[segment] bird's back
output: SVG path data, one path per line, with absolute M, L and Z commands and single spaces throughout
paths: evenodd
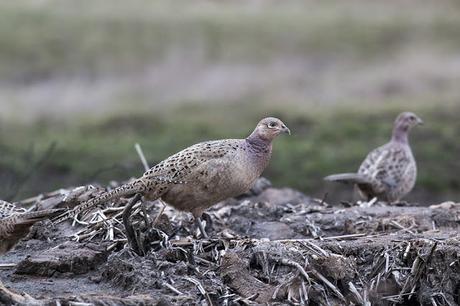
M 7 205 L 3 205 L 1 210 L 4 217 L 0 219 L 0 254 L 7 252 L 10 249 L 22 238 L 27 235 L 31 226 L 35 223 L 63 212 L 63 209 L 52 209 L 27 212 L 21 212 L 21 209 L 16 208 L 14 204 L 11 204 Z M 7 215 L 6 215 L 7 211 L 11 212 Z M 8 203 L 6 202 L 1 204 Z
M 257 152 L 243 139 L 230 139 L 226 140 L 211 141 L 198 144 L 188 148 L 172 156 L 156 166 L 158 170 L 146 173 L 148 177 L 154 175 L 164 176 L 181 182 L 167 186 L 161 196 L 167 203 L 181 210 L 192 212 L 196 216 L 200 215 L 203 210 L 216 203 L 227 198 L 246 192 L 260 175 L 267 165 L 271 152 L 271 148 L 265 152 Z
M 165 192 L 169 185 L 180 185 L 186 183 L 186 180 L 190 180 L 193 175 L 199 171 L 198 168 L 214 160 L 222 159 L 226 156 L 232 155 L 233 148 L 235 148 L 239 140 L 228 139 L 230 140 L 225 140 L 209 141 L 196 144 L 189 147 L 165 159 L 145 172 L 140 179 L 147 188 L 146 194 L 152 198 L 156 198 Z
M 391 202 L 399 200 L 414 188 L 417 173 L 416 164 L 410 146 L 404 143 L 390 142 L 370 152 L 359 168 L 358 173 L 363 175 L 368 178 L 371 184 L 363 188 L 358 185 L 363 193 L 368 197 L 379 196 Z

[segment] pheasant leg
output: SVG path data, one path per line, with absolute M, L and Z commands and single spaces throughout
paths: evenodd
M 195 222 L 198 227 L 203 238 L 208 239 L 209 237 L 206 232 L 202 223 L 201 217 L 196 217 L 195 220 Z

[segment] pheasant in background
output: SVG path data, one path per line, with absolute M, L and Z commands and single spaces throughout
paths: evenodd
M 19 209 L 13 204 L 0 200 L 0 254 L 6 253 L 24 237 L 28 234 L 31 226 L 35 223 L 49 218 L 63 212 L 63 209 L 55 209 L 27 212 L 22 211 L 24 210 Z
M 145 172 L 142 177 L 128 184 L 118 187 L 82 204 L 54 219 L 54 223 L 62 222 L 92 208 L 101 203 L 124 196 L 136 194 L 142 194 L 146 200 L 155 200 L 160 198 L 176 209 L 192 213 L 203 237 L 207 236 L 201 223 L 200 218 L 204 210 L 221 201 L 231 197 L 237 196 L 248 191 L 267 166 L 271 157 L 272 149 L 272 140 L 281 133 L 290 134 L 290 131 L 280 119 L 269 117 L 260 121 L 253 132 L 246 139 L 230 139 L 202 142 L 187 148 L 171 156 Z
M 375 197 L 391 203 L 399 201 L 412 190 L 415 184 L 417 175 L 417 169 L 416 164 L 408 139 L 408 134 L 412 128 L 424 123 L 416 114 L 409 112 L 403 112 L 397 116 L 393 129 L 391 140 L 386 144 L 371 151 L 361 165 L 357 173 L 346 173 L 327 176 L 324 180 L 355 184 L 362 198 L 369 200 Z

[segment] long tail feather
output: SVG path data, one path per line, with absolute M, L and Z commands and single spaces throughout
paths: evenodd
M 89 200 L 77 206 L 73 209 L 62 214 L 52 219 L 53 224 L 58 224 L 63 222 L 77 215 L 81 212 L 88 210 L 96 206 L 101 203 L 105 202 L 128 195 L 144 191 L 145 187 L 140 180 L 136 180 L 135 182 L 123 185 L 116 188 L 110 191 L 108 191 L 97 197 Z
M 35 211 L 23 213 L 19 215 L 20 217 L 17 222 L 19 224 L 32 224 L 36 222 L 50 218 L 59 214 L 65 211 L 65 209 L 47 209 L 49 210 L 45 210 Z
M 360 174 L 356 173 L 342 173 L 340 174 L 336 174 L 330 175 L 324 178 L 324 180 L 329 181 L 345 183 L 354 184 L 370 184 L 371 182 L 364 176 Z

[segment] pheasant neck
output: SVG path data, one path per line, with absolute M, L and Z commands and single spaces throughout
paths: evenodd
M 251 135 L 246 138 L 246 140 L 250 147 L 257 153 L 270 153 L 272 147 L 271 140 L 270 140 L 263 138 L 259 135 L 258 134 L 253 132 Z
M 395 142 L 406 144 L 408 144 L 409 143 L 408 138 L 408 134 L 409 132 L 407 127 L 396 125 L 393 130 L 391 140 Z
M 272 144 L 270 140 L 267 140 L 252 134 L 246 139 L 249 155 L 248 155 L 251 161 L 251 165 L 259 177 L 267 166 L 271 158 L 272 148 Z

